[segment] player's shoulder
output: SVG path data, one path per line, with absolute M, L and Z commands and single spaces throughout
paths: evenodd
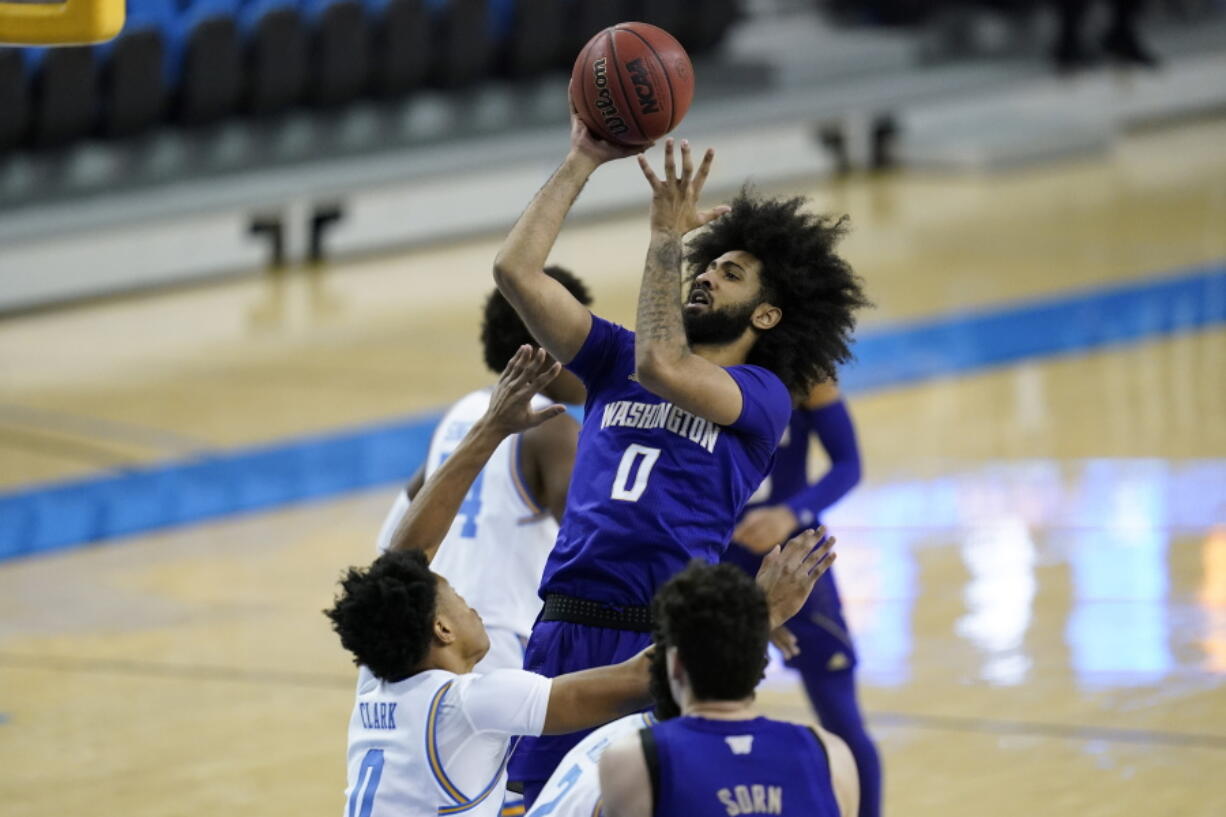
M 633 349 L 635 333 L 631 330 L 620 324 L 593 314 L 587 343 L 606 347 L 610 346 Z
M 803 400 L 802 407 L 807 410 L 816 410 L 836 402 L 842 398 L 837 381 L 828 379 L 815 384 Z
M 791 394 L 781 378 L 774 371 L 759 365 L 747 363 L 726 367 L 727 371 L 736 379 L 743 389 L 753 389 L 771 393 L 774 396 L 780 396 L 786 399 L 790 405 L 792 401 Z
M 454 676 L 452 685 L 460 697 L 474 696 L 479 693 L 482 698 L 492 696 L 495 701 L 501 700 L 503 704 L 518 695 L 530 692 L 536 694 L 542 687 L 547 694 L 551 681 L 547 676 L 521 669 L 509 668 L 500 668 L 484 673 L 472 672 Z
M 454 683 L 465 676 L 444 669 L 432 669 L 417 673 L 402 681 L 396 683 L 396 685 L 407 687 L 436 687 Z
M 436 427 L 433 437 L 436 441 L 440 434 L 452 442 L 458 441 L 452 438 L 458 435 L 485 412 L 488 407 L 493 387 L 487 387 L 469 392 L 451 403 L 443 412 Z
M 357 693 L 359 697 L 369 696 L 394 699 L 400 701 L 416 700 L 433 697 L 441 701 L 458 676 L 454 673 L 443 670 L 430 670 L 418 673 L 398 681 L 385 681 L 375 676 L 364 667 L 360 669 Z
M 641 729 L 652 726 L 658 721 L 649 711 L 625 716 L 604 725 L 587 736 L 584 741 L 593 745 L 603 742 L 607 743 L 625 734 L 635 733 Z
M 598 762 L 598 778 L 605 802 L 619 808 L 637 803 L 650 788 L 650 775 L 637 730 L 618 736 L 610 742 Z
M 802 732 L 806 732 L 814 736 L 828 757 L 832 759 L 836 755 L 850 754 L 850 750 L 845 741 L 836 734 L 824 728 L 818 723 L 811 721 L 784 719 L 767 719 L 775 723 L 791 726 Z

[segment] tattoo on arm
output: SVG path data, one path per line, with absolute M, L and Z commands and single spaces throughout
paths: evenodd
M 649 248 L 638 303 L 636 327 L 637 338 L 664 351 L 682 352 L 686 347 L 682 313 L 681 294 L 682 240 L 679 235 L 654 235 Z

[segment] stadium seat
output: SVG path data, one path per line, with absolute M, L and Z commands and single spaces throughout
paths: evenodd
M 444 88 L 454 88 L 470 84 L 486 75 L 491 65 L 493 48 L 487 0 L 427 0 L 432 36 L 432 44 L 429 77 L 432 83 Z
M 311 103 L 326 106 L 346 103 L 358 97 L 367 87 L 371 63 L 372 38 L 367 10 L 360 0 L 303 0 L 303 13 L 308 27 L 310 50 L 307 96 Z
M 169 86 L 174 89 L 176 118 L 185 124 L 195 125 L 213 122 L 231 114 L 237 107 L 242 87 L 243 67 L 237 24 L 238 0 L 191 0 L 174 21 L 169 46 Z
M 13 48 L 0 48 L 0 112 L 4 112 L 0 119 L 0 151 L 11 150 L 23 139 L 29 122 L 29 85 L 25 66 L 21 51 Z
M 613 24 L 632 19 L 628 16 L 629 6 L 627 0 L 566 0 L 566 10 L 564 17 L 563 47 L 559 61 L 568 71 L 572 66 L 580 51 L 590 38 L 599 31 Z
M 703 0 L 700 12 L 684 14 L 676 32 L 677 37 L 693 56 L 710 51 L 720 44 L 740 15 L 738 0 Z
M 77 47 L 31 48 L 22 50 L 31 79 L 31 121 L 28 133 L 30 143 L 36 147 L 62 147 L 91 133 L 97 121 L 98 105 L 98 64 L 92 46 Z
M 496 64 L 500 73 L 514 77 L 520 77 L 538 74 L 555 66 L 559 59 L 565 27 L 564 15 L 566 0 L 490 0 L 489 12 L 496 52 Z
M 372 21 L 371 88 L 376 95 L 384 97 L 401 96 L 423 85 L 429 69 L 432 38 L 429 14 L 424 0 L 365 0 Z
M 243 66 L 244 75 L 243 108 L 252 114 L 263 115 L 281 112 L 297 104 L 302 98 L 306 87 L 308 71 L 308 37 L 301 10 L 296 0 L 241 0 L 238 16 L 238 26 L 244 54 Z
M 701 0 L 630 0 L 626 11 L 628 15 L 627 19 L 645 22 L 659 27 L 671 33 L 681 41 L 684 36 L 683 31 L 687 22 L 687 17 L 699 17 L 706 13 L 706 3 Z
M 143 131 L 160 120 L 164 112 L 168 92 L 170 40 L 176 14 L 173 0 L 128 0 L 124 29 L 117 38 L 98 47 L 96 53 L 101 62 L 100 98 L 101 102 L 100 130 L 106 136 L 125 136 Z

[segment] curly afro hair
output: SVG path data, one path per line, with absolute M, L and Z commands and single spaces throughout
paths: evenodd
M 744 571 L 730 564 L 712 565 L 696 560 L 660 588 L 653 600 L 652 607 L 655 624 L 656 660 L 662 661 L 665 648 L 676 647 L 695 696 L 699 700 L 730 701 L 743 699 L 752 695 L 766 668 L 769 631 L 769 612 L 764 593 Z M 659 671 L 653 673 L 653 686 L 659 687 Z M 653 690 L 660 706 L 660 692 Z M 667 711 L 667 701 L 659 708 Z
M 703 272 L 712 261 L 727 252 L 738 250 L 750 253 L 762 263 L 763 300 L 783 309 L 781 323 L 758 336 L 747 361 L 774 372 L 795 396 L 803 397 L 819 382 L 836 379 L 838 365 L 851 359 L 849 346 L 856 321 L 855 311 L 870 304 L 863 292 L 861 280 L 834 249 L 846 230 L 846 217 L 833 219 L 804 212 L 805 197 L 782 199 L 761 197 L 745 186 L 731 203 L 731 210 L 689 241 L 687 252 L 691 280 Z
M 389 551 L 380 556 L 367 569 L 349 568 L 340 581 L 341 591 L 332 608 L 324 611 L 345 649 L 353 654 L 355 664 L 365 666 L 377 677 L 387 682 L 396 682 L 409 677 L 427 654 L 432 638 L 438 593 L 436 576 L 431 572 L 424 554 L 418 551 Z
M 494 289 L 484 304 L 481 337 L 485 364 L 493 373 L 501 373 L 517 350 L 524 344 L 538 345 L 515 310 L 498 290 Z M 590 306 L 592 299 L 587 286 L 569 270 L 559 266 L 548 266 L 542 271 L 561 283 L 583 306 Z

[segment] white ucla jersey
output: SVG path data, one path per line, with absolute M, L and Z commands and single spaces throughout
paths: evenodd
M 433 559 L 431 569 L 447 578 L 460 595 L 482 616 L 487 628 L 509 630 L 526 638 L 541 608 L 538 590 L 547 557 L 557 536 L 558 524 L 532 495 L 524 479 L 520 461 L 522 436 L 517 434 L 505 439 L 492 455 L 462 503 L 450 530 Z M 492 389 L 483 389 L 465 396 L 447 411 L 433 434 L 426 463 L 427 478 L 454 451 L 473 424 L 487 411 Z M 410 505 L 402 491 L 383 526 L 379 548 L 385 550 L 398 523 Z M 539 394 L 532 403 L 539 411 L 552 403 Z
M 435 817 L 462 813 L 468 817 L 494 817 L 500 813 L 506 786 L 506 761 L 515 735 L 539 735 L 543 729 L 551 686 L 549 678 L 520 670 L 499 670 L 488 675 L 458 674 L 433 669 L 394 683 L 383 682 L 363 667 L 359 671 L 356 700 L 349 727 L 344 817 Z
M 555 769 L 526 817 L 601 817 L 601 794 L 598 769 L 600 759 L 609 745 L 625 735 L 634 733 L 655 723 L 657 719 L 650 713 L 637 713 L 611 722 L 591 733 L 569 751 Z

